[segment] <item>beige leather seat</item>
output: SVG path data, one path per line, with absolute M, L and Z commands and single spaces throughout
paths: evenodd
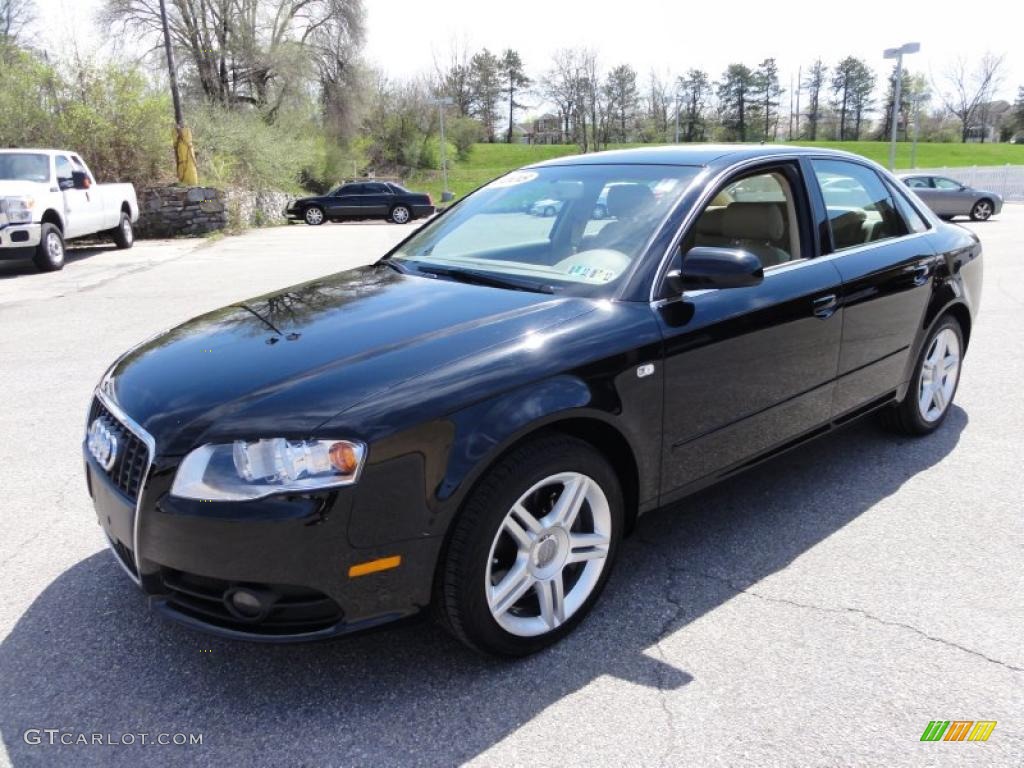
M 758 257 L 764 267 L 770 267 L 791 260 L 790 254 L 775 245 L 783 240 L 785 233 L 785 223 L 778 204 L 773 202 L 734 202 L 724 209 L 722 224 L 722 238 L 726 240 L 728 245 L 749 251 Z

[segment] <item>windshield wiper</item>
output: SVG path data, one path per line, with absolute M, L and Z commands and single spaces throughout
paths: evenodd
M 474 284 L 515 290 L 553 294 L 555 289 L 550 285 L 524 280 L 461 268 L 416 264 L 416 268 L 419 272 L 439 276 L 448 277 L 456 281 Z

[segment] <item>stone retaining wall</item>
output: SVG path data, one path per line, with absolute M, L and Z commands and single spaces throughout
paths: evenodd
M 170 186 L 139 190 L 140 219 L 136 226 L 137 237 L 162 238 L 180 236 L 198 236 L 225 229 L 228 224 L 227 211 L 222 193 L 218 189 L 198 187 L 192 188 Z
M 286 223 L 284 211 L 290 198 L 287 194 L 274 190 L 219 189 L 203 187 L 166 186 L 139 189 L 140 219 L 136 226 L 136 236 L 143 238 L 162 238 L 182 236 L 199 236 L 231 228 L 240 229 Z

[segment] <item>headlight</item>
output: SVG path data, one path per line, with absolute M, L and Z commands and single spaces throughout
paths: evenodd
M 210 444 L 199 447 L 187 455 L 179 467 L 171 491 L 173 496 L 199 500 L 242 501 L 256 499 L 284 492 L 302 492 L 354 484 L 358 478 L 366 452 L 366 446 L 362 443 L 344 440 L 293 440 L 275 438 L 252 441 L 238 441 L 228 444 Z
M 27 224 L 32 222 L 32 210 L 35 205 L 35 201 L 33 197 L 24 196 L 22 197 L 9 197 L 4 199 L 4 206 L 7 216 L 9 222 L 13 224 Z

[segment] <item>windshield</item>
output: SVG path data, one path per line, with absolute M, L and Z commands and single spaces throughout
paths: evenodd
M 50 178 L 48 156 L 43 154 L 15 153 L 8 153 L 0 152 L 0 180 L 10 180 L 46 183 Z
M 556 289 L 591 295 L 608 294 L 611 285 L 625 273 L 698 171 L 698 167 L 642 165 L 567 165 L 515 171 L 480 189 L 413 237 L 392 255 L 409 267 L 426 271 L 435 266 L 521 278 Z

